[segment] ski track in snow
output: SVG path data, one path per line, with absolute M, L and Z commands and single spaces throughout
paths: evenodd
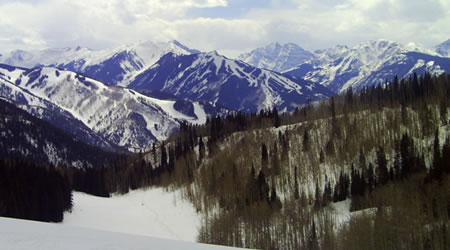
M 71 213 L 67 212 L 64 215 L 64 219 L 63 224 L 101 230 L 157 237 L 162 238 L 195 242 L 200 225 L 200 216 L 189 202 L 180 198 L 181 195 L 179 191 L 173 192 L 166 192 L 161 188 L 152 188 L 154 189 L 132 191 L 124 195 L 115 195 L 110 198 L 105 198 L 97 197 L 78 192 L 74 192 L 73 198 L 74 206 Z

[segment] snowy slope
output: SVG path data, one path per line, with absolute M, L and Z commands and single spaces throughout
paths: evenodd
M 0 63 L 27 68 L 32 68 L 38 66 L 54 66 L 59 68 L 81 73 L 89 77 L 103 82 L 109 85 L 115 85 L 126 86 L 134 76 L 154 63 L 163 55 L 169 52 L 177 54 L 186 54 L 197 53 L 197 51 L 189 49 L 176 41 L 164 42 L 155 42 L 147 41 L 133 44 L 123 45 L 118 47 L 102 50 L 93 50 L 86 48 L 79 47 L 73 48 L 49 49 L 41 51 L 25 51 L 19 50 L 6 53 L 0 56 Z
M 279 72 L 283 72 L 301 64 L 306 60 L 312 58 L 314 55 L 310 52 L 305 50 L 296 44 L 292 43 L 289 43 L 281 45 L 276 42 L 268 45 L 264 47 L 255 49 L 248 53 L 243 54 L 239 56 L 239 60 L 241 60 L 251 65 L 259 68 L 263 68 Z
M 333 48 L 315 52 L 315 57 L 296 67 L 284 73 L 302 78 L 302 79 L 321 84 L 328 87 L 335 92 L 341 92 L 350 87 L 356 88 L 360 88 L 377 84 L 393 79 L 396 75 L 400 77 L 404 77 L 414 72 L 421 74 L 427 71 L 433 74 L 439 74 L 450 71 L 450 61 L 437 56 L 428 54 L 429 52 L 413 44 L 403 45 L 395 42 L 384 40 L 378 40 L 359 44 L 352 48 L 345 46 L 338 46 Z
M 179 127 L 179 123 L 183 121 L 194 123 L 206 123 L 206 114 L 201 103 L 187 103 L 193 107 L 194 113 L 185 114 L 177 109 L 176 100 L 162 100 L 143 95 L 135 91 L 119 87 L 110 86 L 69 71 L 65 71 L 50 67 L 42 67 L 29 70 L 19 69 L 12 70 L 0 69 L 4 81 L 0 82 L 9 88 L 20 90 L 34 97 L 23 100 L 28 106 L 42 106 L 43 101 L 59 108 L 62 113 L 69 114 L 105 140 L 113 144 L 131 149 L 139 149 L 145 147 L 158 140 L 163 140 Z M 16 99 L 11 91 L 4 91 L 1 96 L 6 99 Z
M 75 192 L 73 198 L 74 206 L 71 213 L 65 212 L 63 224 L 67 225 L 83 227 L 100 230 L 117 232 L 186 241 L 195 242 L 200 225 L 201 216 L 197 213 L 192 204 L 187 201 L 182 199 L 180 191 L 172 192 L 166 192 L 161 188 L 152 188 L 152 189 L 132 191 L 124 195 L 118 195 L 107 198 L 98 197 L 82 193 Z
M 448 40 L 434 47 L 433 50 L 441 56 L 446 57 L 450 57 L 450 39 L 448 39 Z
M 227 247 L 195 243 L 162 239 L 153 237 L 119 233 L 108 232 L 61 224 L 54 224 L 30 221 L 6 218 L 0 217 L 0 249 L 11 250 L 34 250 L 63 249 L 67 250 L 96 249 L 121 250 L 126 249 L 148 249 L 159 250 L 178 249 L 182 250 L 221 249 L 236 249 Z
M 171 53 L 167 54 L 151 67 L 136 77 L 129 87 L 136 89 L 148 89 L 169 92 L 180 98 L 197 101 L 201 100 L 219 104 L 231 109 L 256 112 L 262 109 L 269 109 L 276 107 L 280 110 L 292 110 L 310 100 L 315 100 L 329 96 L 331 92 L 318 84 L 312 84 L 293 77 L 268 70 L 254 67 L 239 60 L 229 59 L 214 52 L 186 55 L 176 55 Z
M 26 111 L 30 114 L 38 118 L 46 121 L 58 128 L 66 131 L 70 131 L 79 141 L 101 147 L 113 147 L 115 146 L 97 134 L 79 120 L 77 119 L 69 112 L 55 104 L 28 91 L 27 90 L 15 85 L 11 80 L 16 81 L 6 74 L 18 75 L 24 72 L 23 70 L 12 67 L 8 67 L 11 71 L 9 73 L 4 65 L 0 65 L 0 98 L 5 100 Z

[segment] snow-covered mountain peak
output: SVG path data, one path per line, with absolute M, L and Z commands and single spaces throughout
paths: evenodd
M 161 56 L 167 53 L 171 52 L 175 54 L 191 54 L 190 49 L 180 43 L 176 41 L 162 42 L 155 42 L 148 40 L 149 41 L 140 42 L 123 47 L 129 51 L 133 51 L 148 65 L 155 63 Z M 122 49 L 118 49 L 119 52 Z
M 281 48 L 281 45 L 277 42 L 273 42 L 264 47 L 266 50 L 275 50 Z
M 213 50 L 205 53 L 203 54 L 207 57 L 217 57 L 221 56 L 218 52 L 217 50 Z
M 186 51 L 187 51 L 191 54 L 195 54 L 202 53 L 198 50 L 189 48 L 183 44 L 176 40 L 172 40 L 168 42 L 172 44 L 173 44 L 173 45 L 185 50 Z
M 273 42 L 264 47 L 259 48 L 255 49 L 248 53 L 240 55 L 239 59 L 249 64 L 259 68 L 264 68 L 275 71 L 280 72 L 287 70 L 300 64 L 314 55 L 294 43 L 279 44 L 278 42 Z
M 448 57 L 450 56 L 450 39 L 448 39 L 448 40 L 434 47 L 433 50 L 441 56 Z

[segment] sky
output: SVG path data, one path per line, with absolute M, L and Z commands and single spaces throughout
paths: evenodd
M 81 46 L 96 49 L 101 49 L 143 41 L 163 41 L 176 40 L 191 48 L 206 51 L 216 50 L 220 53 L 234 58 L 240 54 L 276 41 L 282 43 L 293 42 L 310 51 L 333 47 L 339 44 L 352 46 L 369 40 L 386 39 L 395 41 L 405 44 L 413 42 L 428 48 L 450 39 L 450 1 L 445 0 L 250 0 L 15 0 L 0 0 L 0 53 L 18 49 L 33 50 Z

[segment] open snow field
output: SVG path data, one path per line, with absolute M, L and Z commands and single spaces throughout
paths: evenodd
M 139 250 L 143 249 L 162 250 L 170 250 L 174 249 L 189 250 L 197 250 L 210 249 L 214 250 L 227 249 L 232 249 L 227 247 L 179 241 L 163 239 L 152 237 L 102 231 L 68 225 L 38 222 L 0 217 L 0 249 L 11 250 L 52 250 L 56 249 L 73 250 L 89 249 L 96 250 Z
M 74 205 L 71 213 L 65 212 L 63 224 L 107 231 L 117 232 L 186 241 L 195 242 L 200 225 L 200 215 L 196 213 L 195 209 L 188 201 L 182 200 L 180 192 L 166 192 L 161 188 L 152 188 L 152 189 L 132 191 L 124 195 L 116 195 L 110 198 L 105 198 L 97 197 L 77 192 L 73 192 L 73 201 Z
M 58 249 L 72 250 L 87 249 L 109 250 L 138 249 L 200 249 L 231 249 L 227 247 L 194 243 L 200 226 L 200 216 L 189 202 L 182 200 L 180 192 L 166 192 L 161 188 L 155 188 L 144 190 L 137 190 L 121 196 L 117 195 L 110 198 L 97 197 L 77 192 L 73 193 L 74 206 L 71 213 L 65 212 L 63 223 L 46 223 L 0 217 L 0 249 L 12 250 L 17 249 L 25 250 Z

